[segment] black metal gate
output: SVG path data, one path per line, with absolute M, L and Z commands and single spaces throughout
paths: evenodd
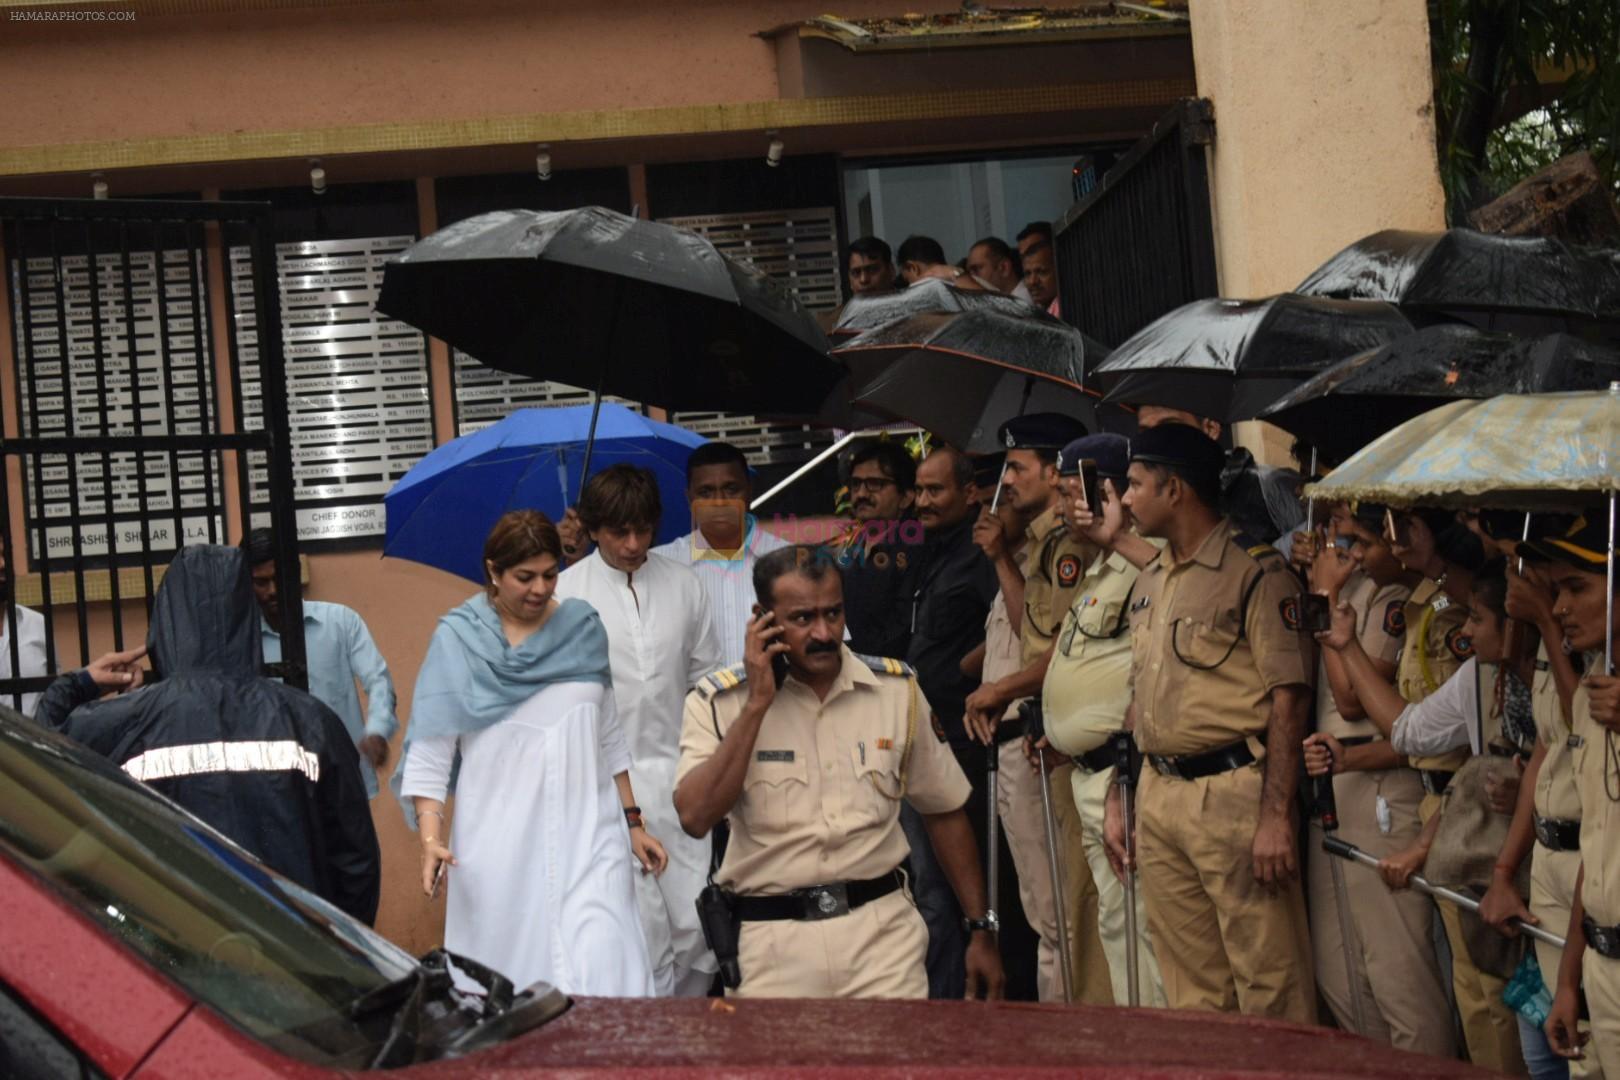
M 250 522 L 249 455 L 267 464 L 283 626 L 281 675 L 296 686 L 307 686 L 286 403 L 280 319 L 259 319 L 252 338 L 263 380 L 264 430 L 242 432 L 222 404 L 216 342 L 226 342 L 226 381 L 235 402 L 242 399 L 237 333 L 215 334 L 215 328 L 235 325 L 219 288 L 222 228 L 251 244 L 256 311 L 277 312 L 280 306 L 267 203 L 2 198 L 0 204 L 12 364 L 0 376 L 0 551 L 5 561 L 4 646 L 0 648 L 0 701 L 19 709 L 58 674 L 87 664 L 108 645 L 120 651 L 143 641 L 156 589 L 173 554 L 188 543 L 232 543 L 227 529 Z M 105 622 L 93 613 L 101 603 L 108 607 Z
M 1161 118 L 1152 131 L 1111 167 L 1098 187 L 1071 208 L 1055 226 L 1061 308 L 1064 320 L 1110 345 L 1118 345 L 1154 319 L 1183 304 L 1218 294 L 1205 148 L 1214 140 L 1213 109 L 1208 99 L 1184 99 Z

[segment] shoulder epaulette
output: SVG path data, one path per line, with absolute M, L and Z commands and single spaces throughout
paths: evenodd
M 876 673 L 910 677 L 915 675 L 915 670 L 908 663 L 894 658 L 869 656 L 864 654 L 852 653 L 855 657 L 864 663 Z
M 711 698 L 722 692 L 745 685 L 747 678 L 746 667 L 743 663 L 729 667 L 717 669 L 699 679 L 694 688 L 705 699 Z
M 1257 540 L 1242 530 L 1232 534 L 1232 542 L 1240 547 L 1251 557 L 1257 560 L 1268 555 L 1282 558 L 1281 553 L 1273 545 Z

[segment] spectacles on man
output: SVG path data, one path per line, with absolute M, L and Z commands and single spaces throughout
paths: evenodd
M 880 493 L 886 487 L 896 485 L 896 481 L 886 477 L 860 477 L 851 479 L 850 484 L 851 491 L 872 494 Z

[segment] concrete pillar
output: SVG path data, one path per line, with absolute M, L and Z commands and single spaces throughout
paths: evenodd
M 1436 230 L 1444 227 L 1444 199 L 1437 168 L 1427 14 L 1424 0 L 1190 0 L 1197 90 L 1215 103 L 1216 141 L 1209 155 L 1218 276 L 1223 297 L 1257 298 L 1291 289 L 1333 253 L 1366 234 L 1385 228 Z M 1289 440 L 1274 429 L 1263 439 L 1245 423 L 1235 436 L 1264 460 L 1276 465 Z

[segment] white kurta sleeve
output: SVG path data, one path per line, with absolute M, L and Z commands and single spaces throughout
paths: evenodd
M 724 652 L 714 626 L 708 593 L 696 576 L 688 571 L 692 579 L 694 597 L 695 601 L 691 607 L 689 640 L 693 642 L 690 650 L 687 674 L 687 689 L 693 686 L 704 676 L 725 665 Z
M 404 771 L 400 793 L 406 797 L 423 797 L 443 801 L 446 796 L 458 740 L 457 736 L 450 735 L 421 739 L 412 741 L 409 754 L 401 766 Z
M 1478 710 L 1477 661 L 1471 658 L 1460 667 L 1447 682 L 1421 702 L 1408 705 L 1396 720 L 1392 730 L 1391 745 L 1397 752 L 1410 756 L 1433 756 L 1467 746 L 1478 752 L 1480 748 L 1473 745 Z
M 607 686 L 604 691 L 598 717 L 597 728 L 602 763 L 606 766 L 609 776 L 615 776 L 621 772 L 628 771 L 632 764 L 632 757 L 618 715 L 612 686 Z

